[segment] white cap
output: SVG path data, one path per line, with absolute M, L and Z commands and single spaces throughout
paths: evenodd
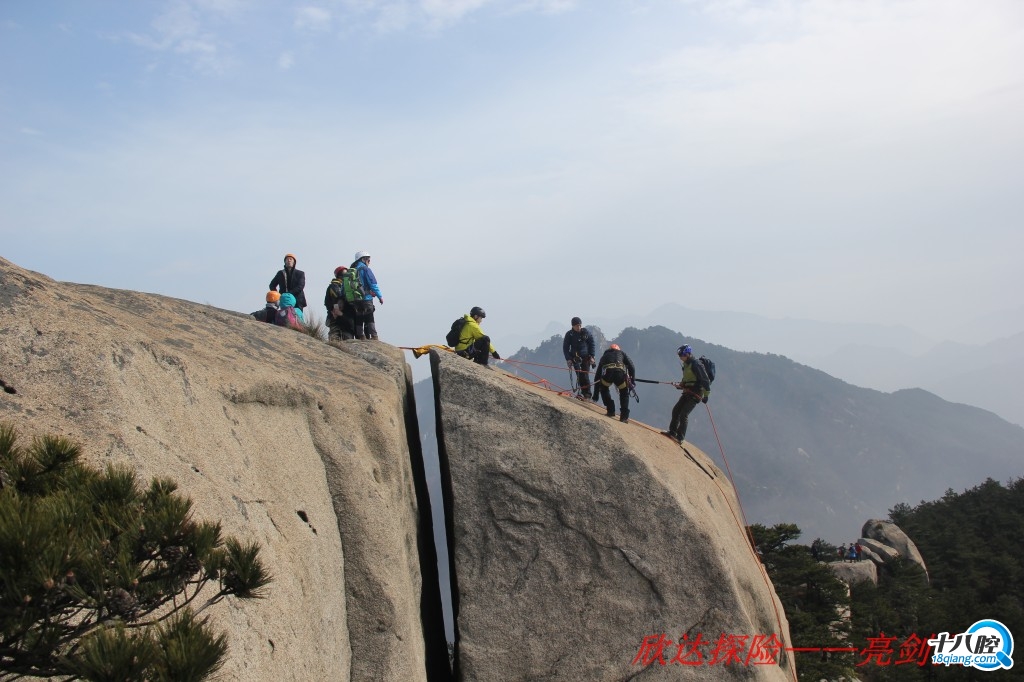
M 367 257 L 371 257 L 370 253 L 366 251 L 358 251 L 355 255 L 353 260 L 360 260 L 363 258 Z

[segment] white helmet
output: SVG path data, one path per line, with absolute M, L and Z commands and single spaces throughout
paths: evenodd
M 371 257 L 370 253 L 366 251 L 359 251 L 355 254 L 354 259 L 356 261 L 363 259 L 361 258 Z

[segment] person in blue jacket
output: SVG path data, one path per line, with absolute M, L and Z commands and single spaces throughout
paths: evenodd
M 364 295 L 364 301 L 362 305 L 356 306 L 354 311 L 355 323 L 355 338 L 360 339 L 378 339 L 374 316 L 375 310 L 373 299 L 377 298 L 382 306 L 383 300 L 381 291 L 375 276 L 369 266 L 371 255 L 368 251 L 360 251 L 355 254 L 353 264 L 349 267 L 357 270 Z

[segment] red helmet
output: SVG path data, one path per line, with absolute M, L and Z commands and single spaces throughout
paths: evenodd
M 620 347 L 616 344 L 611 344 L 610 347 L 610 349 L 615 350 L 620 350 Z
M 335 277 L 338 277 L 348 269 L 347 266 L 341 266 L 335 267 L 334 273 Z

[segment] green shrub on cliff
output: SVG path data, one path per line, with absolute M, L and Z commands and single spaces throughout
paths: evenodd
M 94 680 L 203 680 L 220 668 L 227 648 L 226 634 L 216 632 L 201 612 L 226 597 L 259 598 L 271 579 L 259 557 L 259 545 L 222 537 L 220 524 L 194 521 L 191 500 L 176 493 L 176 485 L 168 479 L 153 478 L 148 488 L 141 487 L 133 470 L 112 465 L 100 472 L 80 462 L 81 447 L 62 437 L 45 436 L 23 449 L 12 426 L 0 425 L 0 679 L 31 676 Z

